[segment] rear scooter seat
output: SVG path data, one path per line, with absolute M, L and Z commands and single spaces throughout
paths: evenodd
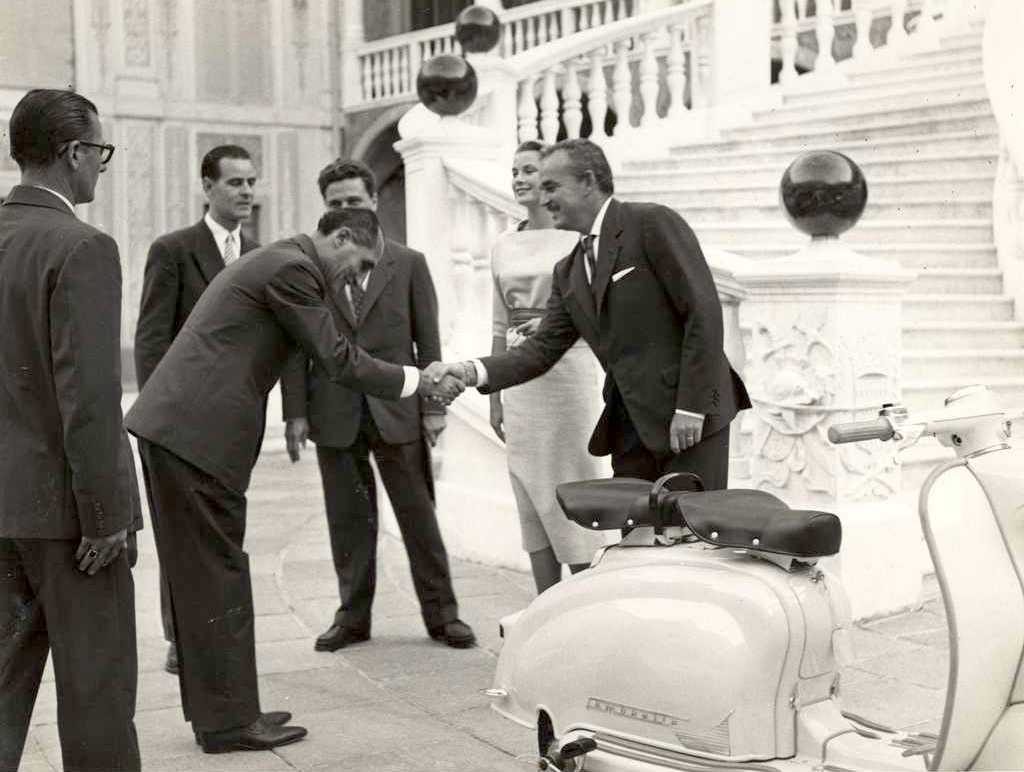
M 661 495 L 659 505 L 652 507 L 650 503 L 651 482 L 629 478 L 565 483 L 557 487 L 557 498 L 567 516 L 578 524 L 595 531 L 647 526 L 687 526 L 702 541 L 723 547 L 742 548 L 802 558 L 816 558 L 838 553 L 841 542 L 841 522 L 834 514 L 810 510 L 793 510 L 778 498 L 764 491 L 739 489 L 698 492 L 668 492 Z

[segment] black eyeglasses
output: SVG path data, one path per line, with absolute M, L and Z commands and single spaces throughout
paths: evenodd
M 105 144 L 95 143 L 83 140 L 69 140 L 65 147 L 57 155 L 61 155 L 66 151 L 70 142 L 75 141 L 82 145 L 99 148 L 101 149 L 100 160 L 101 164 L 109 163 L 114 153 L 116 146 L 112 144 Z

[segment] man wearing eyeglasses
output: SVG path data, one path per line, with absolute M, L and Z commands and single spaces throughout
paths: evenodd
M 209 208 L 199 222 L 161 236 L 151 245 L 146 262 L 134 351 L 138 387 L 140 391 L 167 351 L 202 294 L 216 275 L 228 265 L 260 245 L 242 233 L 242 222 L 251 216 L 257 173 L 250 155 L 242 146 L 221 144 L 206 153 L 200 164 L 200 177 Z M 169 644 L 164 670 L 179 674 L 179 660 L 165 575 L 161 568 L 160 581 L 161 614 L 164 635 Z
M 14 187 L 0 210 L 0 464 L 0 770 L 17 769 L 48 653 L 53 657 L 63 766 L 75 770 L 140 770 L 140 759 L 134 721 L 137 675 L 134 594 L 127 533 L 137 526 L 138 492 L 121 414 L 120 355 L 121 272 L 117 246 L 109 236 L 77 219 L 73 206 L 93 200 L 96 183 L 115 150 L 105 142 L 95 105 L 72 91 L 40 89 L 29 92 L 15 107 L 10 120 L 10 153 L 21 169 L 21 184 Z

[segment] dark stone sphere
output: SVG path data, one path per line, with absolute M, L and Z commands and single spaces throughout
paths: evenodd
M 494 11 L 486 7 L 474 5 L 470 5 L 461 11 L 455 20 L 455 37 L 462 47 L 463 53 L 482 53 L 492 50 L 498 42 L 501 34 L 501 27 L 497 16 Z
M 447 116 L 457 115 L 465 111 L 473 102 L 477 94 L 478 80 L 474 68 L 464 59 L 458 56 L 443 53 L 424 62 L 417 76 L 417 92 L 420 102 L 427 108 L 438 115 Z
M 797 229 L 814 237 L 837 236 L 854 226 L 862 214 L 867 202 L 867 185 L 861 169 L 848 157 L 836 151 L 811 151 L 799 155 L 789 166 L 782 177 L 779 194 L 780 202 L 790 221 Z

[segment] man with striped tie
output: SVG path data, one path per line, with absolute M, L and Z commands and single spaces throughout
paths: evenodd
M 257 173 L 248 151 L 238 145 L 222 145 L 213 148 L 203 157 L 200 170 L 203 188 L 209 209 L 198 223 L 159 237 L 151 246 L 146 263 L 134 352 L 138 386 L 140 391 L 172 343 L 201 295 L 213 279 L 224 267 L 260 245 L 242 233 L 241 223 L 251 216 Z M 165 578 L 161 572 L 161 613 L 165 638 L 170 644 L 164 669 L 173 674 L 178 674 L 179 664 Z

